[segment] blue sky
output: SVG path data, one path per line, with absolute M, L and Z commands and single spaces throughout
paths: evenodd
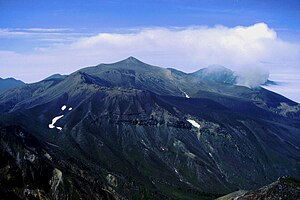
M 300 0 L 269 0 L 265 1 L 259 0 L 159 0 L 94 0 L 90 1 L 78 0 L 42 0 L 0 0 L 0 28 L 4 29 L 23 28 L 43 28 L 47 29 L 52 28 L 70 29 L 69 32 L 75 32 L 79 35 L 90 35 L 102 32 L 125 32 L 131 29 L 147 27 L 177 27 L 200 26 L 209 26 L 222 25 L 227 27 L 244 26 L 248 26 L 257 23 L 263 22 L 276 31 L 279 37 L 291 41 L 300 41 L 300 4 Z M 4 37 L 0 37 L 1 46 L 0 50 L 9 50 L 25 52 L 37 47 L 44 47 L 51 44 L 51 42 L 38 40 L 28 37 L 22 38 Z
M 300 0 L 287 0 L 283 1 L 275 0 L 176 0 L 126 0 L 109 0 L 91 1 L 75 0 L 69 1 L 49 0 L 0 0 L 0 77 L 8 77 L 12 76 L 28 82 L 38 81 L 52 73 L 62 73 L 67 74 L 77 69 L 102 62 L 111 62 L 131 56 L 135 56 L 146 62 L 165 67 L 173 67 L 188 72 L 194 71 L 211 64 L 220 64 L 237 71 L 252 71 L 248 74 L 268 73 L 273 74 L 299 74 L 300 53 Z
M 70 28 L 82 32 L 116 31 L 120 29 L 155 26 L 177 26 L 182 27 L 194 25 L 201 25 L 212 26 L 220 24 L 231 27 L 239 25 L 244 25 L 246 26 L 261 22 L 265 23 L 276 30 L 283 37 L 297 39 L 296 36 L 300 30 L 300 1 L 296 0 L 287 0 L 283 1 L 277 0 L 204 0 L 188 0 L 184 1 L 180 0 L 129 0 L 125 1 L 121 0 L 101 0 L 95 1 L 74 0 L 70 1 L 66 0 L 42 0 L 0 0 L 0 28 L 30 28 L 34 27 L 45 28 L 53 27 L 58 28 Z

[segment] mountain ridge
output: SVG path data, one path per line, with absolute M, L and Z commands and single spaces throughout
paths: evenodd
M 3 92 L 7 91 L 7 90 L 21 86 L 25 84 L 25 83 L 20 80 L 17 80 L 13 78 L 8 78 L 2 79 L 0 76 L 0 93 Z
M 7 127 L 13 126 L 37 138 L 42 143 L 47 144 L 48 152 L 53 158 L 68 162 L 63 165 L 51 163 L 64 174 L 72 164 L 77 169 L 72 176 L 80 176 L 80 170 L 84 170 L 86 176 L 101 182 L 104 189 L 109 191 L 116 198 L 131 198 L 133 192 L 139 200 L 143 195 L 150 199 L 168 198 L 173 199 L 193 199 L 198 198 L 211 199 L 233 191 L 239 188 L 256 189 L 286 174 L 299 177 L 300 162 L 298 145 L 300 141 L 300 119 L 299 104 L 262 88 L 249 88 L 203 79 L 198 76 L 178 72 L 171 69 L 155 67 L 130 58 L 124 61 L 81 69 L 61 79 L 49 79 L 10 90 L 0 95 L 0 127 L 7 132 L 16 133 Z M 57 184 L 66 190 L 64 182 L 72 181 L 80 185 L 86 183 L 80 179 L 73 179 L 66 175 L 65 180 Z M 50 128 L 49 125 L 57 116 L 61 117 L 53 124 L 58 128 Z M 79 196 L 85 196 L 83 191 L 76 186 Z M 55 191 L 55 195 L 67 195 L 62 191 Z M 16 160 L 18 152 L 14 151 L 11 158 Z M 35 152 L 36 157 L 43 157 L 40 152 Z M 26 188 L 22 186 L 23 190 L 27 189 L 34 190 L 39 187 Z M 4 145 L 2 151 L 7 152 Z M 97 194 L 103 194 L 100 189 Z M 9 142 L 8 147 L 13 148 Z

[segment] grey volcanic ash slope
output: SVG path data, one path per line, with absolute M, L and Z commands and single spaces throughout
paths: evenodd
M 58 183 L 62 189 L 52 193 L 49 189 L 44 192 L 51 199 L 54 195 L 63 195 L 73 192 L 67 188 L 71 187 L 82 197 L 86 197 L 89 190 L 104 198 L 155 199 L 167 198 L 178 199 L 213 198 L 218 195 L 229 193 L 237 189 L 255 189 L 284 175 L 300 178 L 300 118 L 299 105 L 286 98 L 262 88 L 253 89 L 222 82 L 219 76 L 217 80 L 205 78 L 197 73 L 188 74 L 172 69 L 167 69 L 151 66 L 131 57 L 125 60 L 112 64 L 103 64 L 93 67 L 85 68 L 61 79 L 48 79 L 8 91 L 0 95 L 0 123 L 3 130 L 12 130 L 8 127 L 17 127 L 36 139 L 56 162 L 48 162 L 50 172 L 56 169 L 61 171 L 63 181 Z M 17 159 L 21 149 L 13 150 L 15 146 L 3 136 L 6 143 L 1 146 L 2 151 L 9 155 L 11 160 Z M 6 194 L 17 190 L 35 191 L 40 186 L 28 184 L 14 187 L 0 192 Z M 91 185 L 101 181 L 101 186 L 95 191 Z M 55 128 L 49 128 L 55 117 L 60 117 L 54 124 Z M 43 157 L 42 152 L 31 152 L 39 158 Z M 86 186 L 79 189 L 82 183 Z M 66 182 L 73 183 L 66 186 Z M 69 168 L 79 169 L 73 171 Z M 80 176 L 81 172 L 86 176 Z

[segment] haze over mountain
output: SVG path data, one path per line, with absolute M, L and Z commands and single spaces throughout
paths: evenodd
M 81 69 L 65 77 L 47 79 L 10 90 L 0 94 L 1 170 L 1 196 L 8 198 L 28 198 L 32 197 L 48 199 L 123 199 L 212 199 L 239 189 L 252 190 L 272 182 L 285 174 L 300 179 L 300 105 L 280 95 L 260 87 L 251 88 L 234 84 L 236 79 L 230 70 L 218 67 L 214 70 L 204 69 L 191 73 L 185 73 L 178 70 L 149 65 L 133 57 L 111 64 L 102 64 Z

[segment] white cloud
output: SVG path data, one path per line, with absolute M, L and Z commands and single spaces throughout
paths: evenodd
M 72 29 L 62 28 L 0 28 L 0 37 L 11 36 L 15 36 L 13 37 L 19 36 L 36 35 L 40 35 L 45 34 L 43 35 L 58 34 L 67 33 L 72 31 Z
M 0 39 L 9 40 L 13 40 L 18 39 L 19 41 L 23 40 L 24 41 L 39 41 L 41 45 L 44 45 L 43 41 L 49 41 L 54 43 L 60 43 L 73 42 L 79 38 L 80 37 L 88 35 L 85 33 L 75 32 L 71 29 L 63 28 L 0 28 Z M 22 43 L 19 45 L 22 46 Z
M 300 74 L 298 73 L 278 73 L 280 74 L 275 73 L 277 74 L 272 74 L 270 75 L 270 79 L 275 81 L 279 84 L 275 85 L 273 85 L 265 86 L 263 87 L 265 88 L 272 91 L 279 93 L 284 96 L 289 98 L 299 103 L 300 103 Z
M 12 30 L 23 31 L 38 32 L 61 32 L 72 31 L 72 29 L 68 28 L 16 28 Z
M 269 70 L 271 74 L 274 71 L 279 72 L 286 69 L 300 71 L 298 63 L 300 63 L 300 49 L 299 44 L 294 44 L 281 40 L 277 35 L 275 31 L 262 22 L 251 26 L 240 26 L 231 28 L 222 26 L 210 27 L 166 28 L 147 28 L 127 33 L 102 33 L 88 37 L 79 37 L 74 41 L 67 43 L 53 45 L 48 48 L 38 48 L 33 52 L 24 54 L 13 52 L 4 51 L 0 52 L 0 77 L 14 76 L 29 82 L 35 81 L 54 73 L 68 73 L 85 66 L 98 64 L 100 62 L 114 62 L 125 58 L 129 56 L 134 56 L 145 62 L 156 65 L 166 67 L 173 67 L 188 72 L 194 71 L 211 64 L 220 64 L 237 71 L 242 74 L 247 71 L 252 74 L 252 78 L 261 75 L 265 76 Z M 8 30 L 0 30 L 0 35 L 7 34 Z M 36 28 L 31 31 L 43 31 Z M 249 72 L 255 69 L 254 73 Z

